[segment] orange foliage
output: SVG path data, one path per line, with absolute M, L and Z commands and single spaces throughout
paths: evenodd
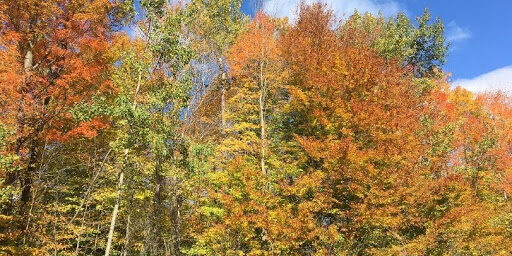
M 0 88 L 2 92 L 0 99 L 3 109 L 2 122 L 16 126 L 20 145 L 31 138 L 37 138 L 44 129 L 55 129 L 64 132 L 69 124 L 63 120 L 70 119 L 66 113 L 68 107 L 88 100 L 94 95 L 108 92 L 112 90 L 108 75 L 111 63 L 105 54 L 109 46 L 108 13 L 111 3 L 106 0 L 65 2 L 61 1 L 31 1 L 7 1 L 2 4 L 3 13 L 1 41 L 5 47 L 1 52 L 3 58 Z

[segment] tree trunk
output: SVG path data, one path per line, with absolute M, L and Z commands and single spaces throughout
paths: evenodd
M 218 61 L 219 68 L 221 72 L 220 91 L 221 89 L 221 133 L 224 134 L 226 126 L 226 88 L 227 84 L 226 73 L 223 66 L 222 62 L 222 58 L 219 58 Z
M 115 228 L 115 224 L 118 212 L 120 200 L 122 185 L 123 185 L 124 173 L 124 169 L 128 155 L 129 149 L 125 149 L 124 151 L 123 164 L 121 171 L 119 175 L 119 181 L 117 189 L 116 201 L 112 215 L 110 228 L 106 247 L 105 252 L 105 256 L 109 256 L 113 237 L 113 233 Z M 142 72 L 139 72 L 139 74 L 135 92 L 134 95 L 133 105 L 132 106 L 133 110 L 136 110 L 137 104 L 137 95 L 140 89 L 142 76 Z
M 170 213 L 172 217 L 172 234 L 170 243 L 171 245 L 171 255 L 181 255 L 180 248 L 181 232 L 180 228 L 181 216 L 180 210 L 181 206 L 181 201 L 179 191 L 179 182 L 176 178 L 172 178 L 170 186 L 171 186 L 172 190 L 171 202 L 172 206 Z
M 119 178 L 116 195 L 116 200 L 113 211 L 111 221 L 108 237 L 107 243 L 105 251 L 105 256 L 107 256 L 110 254 L 110 250 L 112 243 L 116 220 L 119 208 L 121 192 L 123 184 L 124 178 L 124 170 L 121 170 L 120 175 L 119 173 Z M 125 157 L 128 153 L 128 149 L 125 149 Z
M 226 125 L 226 119 L 225 114 L 226 102 L 225 98 L 226 90 L 224 86 L 224 84 L 222 84 L 221 93 L 221 133 L 224 134 Z
M 260 90 L 259 101 L 259 109 L 261 136 L 261 169 L 262 173 L 266 174 L 265 158 L 266 156 L 266 127 L 265 121 L 264 106 L 264 94 L 263 90 Z
M 22 192 L 21 193 L 21 199 L 22 205 L 20 210 L 23 211 L 23 209 L 26 204 L 30 200 L 31 196 L 32 178 L 32 173 L 34 173 L 36 168 L 37 157 L 36 146 L 35 141 L 33 141 L 29 152 L 29 161 L 27 167 L 25 171 L 20 179 L 20 184 Z M 29 79 L 30 73 L 32 69 L 33 63 L 33 55 L 32 50 L 30 45 L 25 55 L 24 60 L 25 84 L 29 84 Z
M 157 222 L 166 217 L 166 209 L 165 200 L 167 196 L 167 192 L 166 190 L 168 186 L 166 179 L 162 174 L 161 165 L 162 160 L 158 158 L 154 173 L 155 185 L 152 214 L 151 223 L 152 226 L 151 235 L 152 236 L 150 250 L 151 254 L 160 255 L 166 251 L 164 242 L 165 240 L 163 234 L 166 227 Z
M 24 67 L 25 75 L 27 75 L 31 70 L 33 66 L 33 56 L 32 49 L 28 49 L 26 53 L 24 59 Z
M 265 115 L 264 111 L 265 105 L 265 95 L 266 91 L 265 84 L 263 76 L 263 62 L 260 62 L 260 71 L 259 78 L 260 82 L 259 87 L 259 108 L 260 126 L 261 132 L 260 130 L 261 142 L 261 170 L 263 174 L 267 174 L 265 163 L 266 151 L 267 142 L 266 139 L 266 132 Z
M 129 245 L 130 225 L 130 219 L 131 215 L 129 214 L 127 218 L 127 221 L 125 233 L 125 242 L 123 252 L 123 256 L 127 256 Z
M 22 178 L 21 179 L 21 186 L 22 190 L 21 195 L 22 209 L 20 209 L 22 212 L 26 204 L 30 201 L 32 192 L 31 190 L 32 188 L 32 174 L 36 172 L 37 155 L 35 142 L 34 141 L 31 147 L 29 157 L 29 161 Z

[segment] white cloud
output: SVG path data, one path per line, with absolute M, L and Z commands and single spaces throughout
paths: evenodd
M 457 80 L 452 83 L 453 86 L 460 86 L 474 92 L 499 91 L 497 90 L 512 92 L 512 65 L 508 66 L 494 70 L 471 79 L 461 79 Z
M 331 8 L 332 8 L 338 17 L 346 16 L 352 14 L 356 10 L 362 13 L 367 12 L 375 14 L 380 12 L 385 16 L 391 16 L 396 14 L 403 9 L 401 7 L 396 1 L 392 0 L 379 1 L 375 0 L 320 0 L 322 2 L 327 4 Z M 264 0 L 263 7 L 268 14 L 279 17 L 289 17 L 291 21 L 295 21 L 297 14 L 298 6 L 301 0 Z M 311 4 L 319 1 L 319 0 L 304 0 L 305 4 Z
M 451 42 L 455 42 L 460 41 L 467 39 L 471 37 L 471 33 L 467 28 L 463 28 L 458 25 L 453 21 L 452 21 L 446 25 L 446 39 Z

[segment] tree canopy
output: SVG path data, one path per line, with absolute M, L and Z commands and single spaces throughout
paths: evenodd
M 340 20 L 324 3 L 300 4 L 296 21 L 273 17 L 260 10 L 252 18 L 241 12 L 241 0 L 179 1 L 149 0 L 24 0 L 0 0 L 0 255 L 436 255 L 512 255 L 512 167 L 512 97 L 504 92 L 473 93 L 464 89 L 451 87 L 443 68 L 448 52 L 443 22 L 427 12 L 413 20 L 403 13 L 390 18 L 368 13 L 357 13 Z

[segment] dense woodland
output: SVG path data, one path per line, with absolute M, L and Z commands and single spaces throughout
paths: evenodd
M 477 94 L 450 85 L 449 75 L 442 70 L 448 52 L 443 23 L 426 12 L 412 21 L 404 13 L 393 17 L 359 13 L 337 18 L 326 4 L 300 4 L 295 19 L 275 18 L 260 11 L 252 17 L 241 12 L 241 0 L 200 0 L 178 1 L 156 0 L 0 0 L 0 255 L 384 255 L 512 255 L 512 98 L 501 92 Z

